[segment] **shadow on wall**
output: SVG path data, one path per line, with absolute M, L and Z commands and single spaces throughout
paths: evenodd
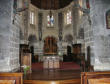
M 65 34 L 64 40 L 69 43 L 72 43 L 73 39 L 73 36 L 70 34 L 66 35 Z
M 34 35 L 30 35 L 28 38 L 29 43 L 32 43 L 37 42 L 37 37 Z
M 24 38 L 23 32 L 20 30 L 20 40 L 23 40 Z

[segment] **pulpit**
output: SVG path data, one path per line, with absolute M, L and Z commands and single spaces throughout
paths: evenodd
M 27 73 L 31 73 L 32 72 L 31 69 L 31 53 L 22 53 L 21 56 L 22 54 L 21 59 L 21 66 L 25 66 L 23 65 L 29 66 L 29 71 L 28 69 Z M 23 71 L 23 69 L 20 70 Z
M 32 56 L 31 58 L 32 54 L 30 52 L 29 45 L 23 44 L 21 44 L 20 47 L 20 64 L 21 66 L 27 65 L 25 66 L 29 66 L 29 71 L 28 69 L 27 73 L 31 73 L 32 72 L 31 69 L 31 60 Z M 21 68 L 22 73 L 24 71 L 22 66 Z
M 60 68 L 59 60 L 60 60 L 59 56 L 44 56 L 43 59 L 43 68 L 46 69 L 56 69 Z

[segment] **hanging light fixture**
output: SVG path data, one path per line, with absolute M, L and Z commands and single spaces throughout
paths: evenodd
M 50 22 L 51 22 L 52 13 L 51 8 L 52 10 L 52 0 L 50 0 L 51 4 L 50 2 L 50 13 L 49 11 Z
M 51 8 L 49 14 L 49 15 L 51 21 L 52 13 Z

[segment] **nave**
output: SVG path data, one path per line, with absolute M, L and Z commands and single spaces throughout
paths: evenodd
M 34 71 L 30 74 L 27 74 L 25 78 L 24 79 L 24 84 L 80 84 L 81 80 L 80 82 L 81 76 L 80 78 L 81 71 L 79 70 L 37 70 L 39 71 Z
M 39 71 L 34 71 L 31 73 L 26 75 L 25 81 L 26 80 L 62 80 L 73 79 L 80 78 L 81 71 L 79 70 L 37 70 Z
M 56 84 L 110 84 L 110 0 L 0 0 L 0 84 Z

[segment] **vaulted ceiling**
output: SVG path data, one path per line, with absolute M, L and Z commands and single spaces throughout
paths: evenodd
M 52 10 L 63 8 L 71 3 L 73 0 L 31 0 L 31 3 L 37 7 L 41 9 L 54 9 Z

